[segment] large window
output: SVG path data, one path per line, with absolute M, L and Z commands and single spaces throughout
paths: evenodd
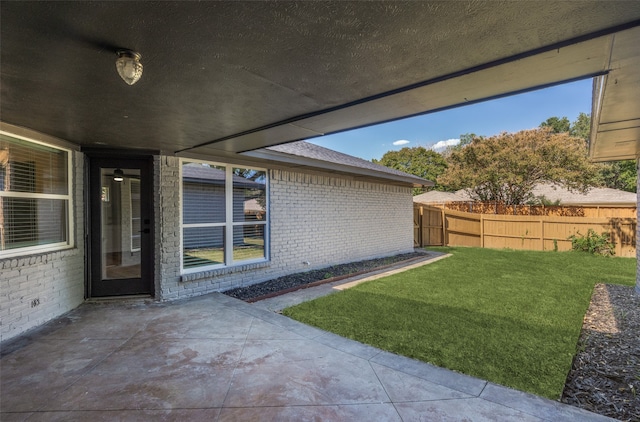
M 182 196 L 182 227 L 183 269 L 185 273 L 255 261 L 265 261 L 268 255 L 267 240 L 268 221 L 267 210 L 267 176 L 264 170 L 242 168 L 210 163 L 189 161 L 181 162 Z
M 0 132 L 0 258 L 22 254 L 59 249 L 71 245 L 71 196 L 70 151 L 21 138 L 5 132 Z

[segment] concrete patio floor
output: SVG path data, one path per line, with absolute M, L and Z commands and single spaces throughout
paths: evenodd
M 140 300 L 87 303 L 37 330 L 3 345 L 0 367 L 0 420 L 4 422 L 27 421 L 258 421 L 603 421 L 612 419 L 389 353 L 297 322 L 255 304 L 249 304 L 217 293 L 178 302 L 160 303 Z

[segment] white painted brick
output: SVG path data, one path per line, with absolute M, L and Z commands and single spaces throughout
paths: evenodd
M 0 274 L 1 285 L 3 289 L 0 298 L 0 313 L 2 320 L 0 327 L 0 341 L 4 341 L 46 322 L 78 306 L 84 300 L 84 255 L 83 182 L 84 160 L 81 152 L 74 152 L 74 196 L 75 204 L 73 216 L 76 233 L 72 234 L 76 242 L 75 248 L 71 249 L 8 259 L 0 261 L 0 266 L 3 270 Z M 40 305 L 31 308 L 32 299 L 40 299 Z M 63 290 L 75 293 L 60 297 L 58 292 Z
M 179 275 L 181 253 L 179 249 L 178 216 L 178 188 L 174 178 L 169 184 L 161 177 L 160 211 L 165 228 L 175 229 L 168 233 L 163 233 L 163 242 L 157 251 L 160 255 L 158 273 L 162 275 L 161 300 L 168 300 L 243 286 L 288 274 L 343 263 L 413 251 L 413 230 L 411 188 L 399 187 L 353 180 L 327 175 L 315 175 L 279 170 L 270 170 L 270 262 L 268 267 L 238 271 L 217 271 L 204 278 L 181 282 Z M 172 157 L 163 161 L 162 175 L 177 174 L 179 160 Z M 303 261 L 310 261 L 312 266 L 304 266 Z
M 270 263 L 257 266 L 245 266 L 210 272 L 206 276 L 182 282 L 180 272 L 180 234 L 179 161 L 178 157 L 156 156 L 154 160 L 154 196 L 156 245 L 154 249 L 156 298 L 163 301 L 189 297 L 251 284 L 288 274 L 354 261 L 413 251 L 413 231 L 411 189 L 361 181 L 329 174 L 314 175 L 291 171 L 270 170 Z M 84 161 L 80 152 L 73 154 L 76 162 L 74 178 L 76 245 L 73 249 L 0 261 L 2 290 L 8 286 L 9 294 L 0 295 L 1 340 L 5 340 L 72 309 L 83 301 L 85 264 L 84 237 L 83 171 Z M 40 298 L 40 305 L 31 309 L 31 299 Z M 311 266 L 304 266 L 303 261 L 311 261 Z

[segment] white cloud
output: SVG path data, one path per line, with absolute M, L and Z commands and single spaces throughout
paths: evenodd
M 444 141 L 440 141 L 434 144 L 430 147 L 431 150 L 438 151 L 446 149 L 447 147 L 456 145 L 460 143 L 460 139 L 449 139 Z
M 410 141 L 406 140 L 396 140 L 398 141 L 394 141 L 393 144 L 394 146 L 398 146 L 405 145 L 410 143 Z

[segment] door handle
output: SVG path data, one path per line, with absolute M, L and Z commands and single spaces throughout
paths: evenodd
M 146 228 L 138 232 L 141 233 L 148 234 L 150 233 L 150 229 L 148 228 Z

